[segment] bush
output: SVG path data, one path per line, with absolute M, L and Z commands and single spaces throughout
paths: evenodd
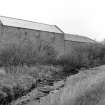
M 71 53 L 71 55 L 64 55 L 60 57 L 57 61 L 58 64 L 63 66 L 63 72 L 68 74 L 69 73 L 77 72 L 76 71 L 76 69 L 79 69 L 79 65 L 80 67 L 78 60 L 79 60 L 77 55 L 76 52 L 72 52 L 74 53 Z
M 93 66 L 105 64 L 105 46 L 101 44 L 97 43 L 98 44 L 94 44 L 92 45 L 87 49 L 89 61 L 90 61 L 90 66 Z
M 40 83 L 40 82 L 44 84 L 44 83 L 49 84 L 50 83 L 54 83 L 52 82 L 60 79 L 64 77 L 63 73 L 62 72 L 62 67 L 60 66 L 55 66 L 51 65 L 53 66 L 49 65 L 37 65 L 32 67 L 24 66 L 17 66 L 5 67 L 5 72 L 9 75 L 14 75 L 12 76 L 16 77 L 20 75 L 24 75 L 22 76 L 23 78 L 25 74 L 26 75 L 28 75 L 36 80 L 39 85 Z M 23 82 L 22 84 L 24 84 Z
M 37 54 L 38 57 L 37 62 L 39 62 L 41 64 L 48 64 L 46 65 L 51 64 L 52 64 L 56 61 L 57 53 L 54 48 L 54 47 L 51 46 L 51 44 L 45 41 L 42 41 L 42 42 L 39 47 L 37 50 L 36 48 L 37 52 L 39 48 L 38 56 Z
M 34 84 L 36 87 L 36 83 L 35 79 L 27 74 L 23 75 L 24 74 L 17 75 L 13 75 L 15 76 L 8 74 L 4 75 L 0 75 L 0 104 L 5 105 L 9 105 L 10 102 L 17 99 L 18 98 L 28 93 L 33 87 Z
M 74 49 L 70 54 L 61 56 L 57 61 L 58 64 L 63 66 L 64 67 L 63 71 L 68 74 L 69 73 L 77 73 L 80 68 L 87 68 L 97 66 L 104 64 L 105 64 L 105 46 L 102 45 L 102 44 L 96 43 L 98 44 L 93 44 L 86 46 L 88 47 L 84 47 L 78 46 L 74 48 Z
M 49 43 L 45 42 L 42 44 L 37 48 L 35 48 L 33 43 L 30 41 L 25 41 L 22 43 L 17 44 L 15 43 L 10 43 L 2 44 L 0 48 L 0 65 L 3 66 L 10 66 L 25 65 L 35 65 L 36 63 L 43 64 L 47 64 L 45 63 L 49 64 L 47 63 L 51 64 L 56 58 L 57 53 L 56 52 L 54 49 Z

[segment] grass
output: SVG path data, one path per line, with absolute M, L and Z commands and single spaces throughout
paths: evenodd
M 59 90 L 49 94 L 49 95 L 42 98 L 36 105 L 104 105 L 105 103 L 105 73 L 104 69 L 105 71 L 105 65 L 103 68 L 103 65 L 101 69 L 101 67 L 96 68 L 99 70 L 92 70 L 94 71 L 89 70 L 84 72 L 85 71 L 81 71 L 80 73 L 70 77 L 68 77 L 67 81 L 65 83 L 65 87 Z M 36 103 L 34 100 L 26 104 L 27 105 L 32 105 Z M 99 71 L 100 69 L 100 73 Z
M 65 87 L 60 97 L 60 104 L 58 105 L 96 105 L 100 102 L 103 97 L 105 97 L 105 71 L 100 71 L 100 73 L 96 71 L 93 72 L 97 72 L 96 73 L 92 74 L 94 73 L 91 74 L 91 72 L 92 71 L 87 71 L 90 72 L 90 73 L 86 73 L 86 74 L 81 73 L 75 76 L 74 76 L 73 80 L 72 78 L 68 80 L 66 84 L 68 85 L 66 86 Z
M 36 83 L 35 79 L 32 77 L 28 75 L 24 74 L 25 75 L 20 74 L 16 75 L 6 74 L 0 74 L 0 104 L 3 105 L 7 105 L 7 104 L 9 105 L 11 101 L 15 100 L 20 97 L 26 94 L 32 87 L 32 85 Z
M 56 73 L 58 72 L 62 69 L 61 68 L 52 66 L 42 65 L 37 65 L 33 67 L 23 66 L 15 66 L 5 67 L 0 70 L 3 72 L 0 72 L 0 103 L 3 102 L 2 105 L 10 104 L 10 102 L 14 101 L 23 96 L 27 94 L 31 91 L 39 86 L 40 83 L 38 81 L 42 82 L 42 86 L 47 85 L 53 83 L 53 81 L 58 80 L 56 79 L 60 77 L 58 76 L 59 77 L 55 77 L 59 74 Z M 53 77 L 53 76 L 55 76 L 54 80 Z
M 83 76 L 83 75 L 82 73 L 80 77 L 78 77 L 78 76 L 72 80 L 71 78 L 71 80 L 72 82 L 68 82 L 66 87 L 64 89 L 60 97 L 61 103 L 60 101 L 60 105 L 97 105 L 98 101 L 104 96 L 105 96 L 105 79 L 104 81 L 105 77 L 105 72 L 101 72 L 103 73 L 99 73 L 95 75 L 89 75 L 91 76 L 87 75 Z M 70 79 L 68 80 L 70 81 Z

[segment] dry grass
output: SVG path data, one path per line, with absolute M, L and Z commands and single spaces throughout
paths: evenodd
M 23 96 L 27 94 L 38 86 L 40 85 L 40 83 L 36 80 L 40 80 L 43 83 L 41 83 L 42 86 L 47 84 L 51 84 L 52 80 L 53 82 L 56 77 L 57 73 L 62 69 L 59 67 L 50 66 L 44 65 L 37 65 L 33 67 L 23 66 L 15 66 L 5 67 L 0 69 L 0 105 L 2 101 L 3 102 L 2 105 L 4 105 L 8 104 L 13 101 L 14 101 Z M 53 77 L 54 75 L 55 77 L 54 79 Z
M 35 79 L 32 77 L 28 75 L 24 74 L 25 75 L 20 74 L 16 75 L 6 74 L 0 74 L 0 105 L 9 105 L 10 102 L 17 99 L 18 98 L 22 96 L 28 92 L 32 86 L 32 85 L 36 83 Z
M 58 105 L 97 105 L 98 103 L 101 99 L 101 98 L 105 96 L 105 73 L 103 70 L 102 72 L 95 75 L 85 75 L 81 74 L 76 76 L 76 77 L 69 79 L 69 80 L 60 97 L 60 104 Z
M 39 101 L 41 102 L 38 102 L 32 101 L 25 105 L 104 105 L 105 103 L 105 73 L 104 69 L 105 71 L 105 66 L 100 67 L 96 68 L 97 70 L 98 68 L 98 71 L 92 70 L 94 71 L 89 70 L 84 72 L 85 71 L 82 71 L 78 74 L 75 75 L 68 78 L 65 84 L 65 87 L 60 90 L 54 92 L 49 94 L 48 96 L 44 97 Z

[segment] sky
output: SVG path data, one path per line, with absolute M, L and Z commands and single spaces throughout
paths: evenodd
M 37 22 L 49 24 L 54 25 L 56 25 L 62 29 L 65 33 L 76 34 L 84 36 L 87 36 L 95 40 L 100 41 L 104 40 L 105 36 L 105 0 L 0 0 L 0 14 L 1 16 L 5 16 L 17 18 L 34 21 Z

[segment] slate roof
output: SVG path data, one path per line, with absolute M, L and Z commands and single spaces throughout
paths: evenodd
M 55 25 L 50 25 L 36 22 L 30 21 L 19 19 L 9 17 L 1 16 L 0 17 L 0 21 L 1 21 L 3 25 L 15 27 L 19 27 L 24 28 L 37 30 L 44 31 L 52 32 L 59 33 L 63 33 L 61 29 L 60 29 Z
M 95 43 L 95 41 L 90 38 L 83 36 L 76 35 L 70 34 L 65 34 L 65 40 L 66 40 L 70 41 L 68 40 L 79 42 L 84 42 L 91 43 Z

